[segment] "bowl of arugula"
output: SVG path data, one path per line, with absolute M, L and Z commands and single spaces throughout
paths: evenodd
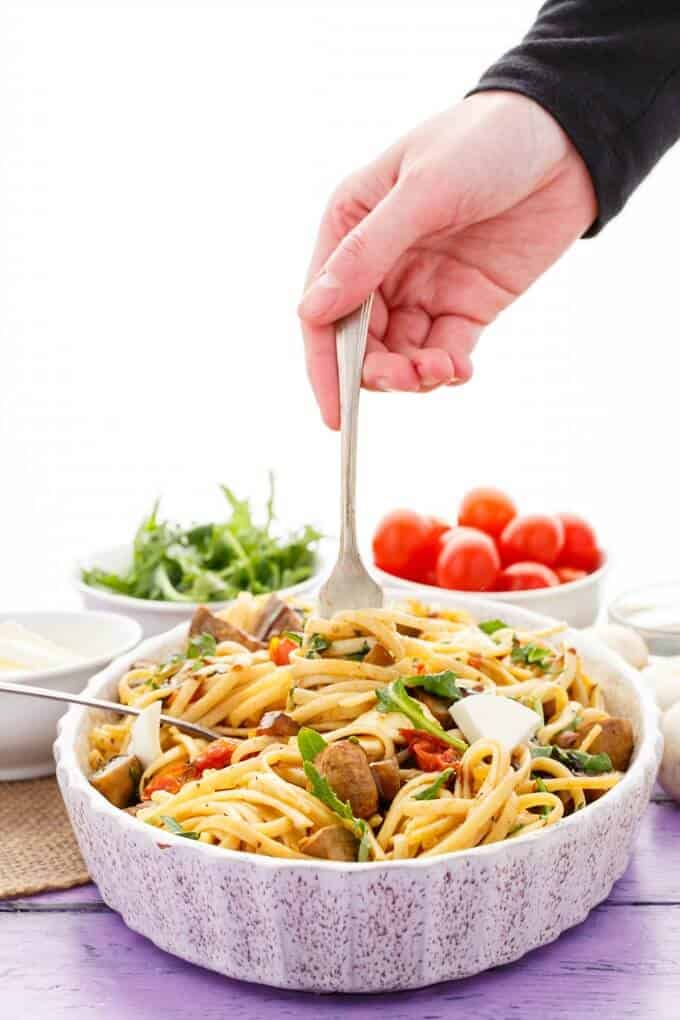
M 132 542 L 103 549 L 76 564 L 74 580 L 86 609 L 120 611 L 138 621 L 146 636 L 156 635 L 191 617 L 199 604 L 221 609 L 245 590 L 254 593 L 283 592 L 287 595 L 299 595 L 318 585 L 324 569 L 319 547 L 322 534 L 309 524 L 285 534 L 278 532 L 274 525 L 273 488 L 272 483 L 262 523 L 257 523 L 248 500 L 238 499 L 229 487 L 221 485 L 229 511 L 224 521 L 195 524 L 186 527 L 162 518 L 158 501 L 138 528 Z

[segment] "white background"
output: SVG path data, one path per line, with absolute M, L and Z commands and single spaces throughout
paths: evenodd
M 159 493 L 169 515 L 189 520 L 221 513 L 217 483 L 224 479 L 241 493 L 263 496 L 269 466 L 279 475 L 279 512 L 284 522 L 314 521 L 332 533 L 336 524 L 338 439 L 322 427 L 305 378 L 295 310 L 321 209 L 336 182 L 418 121 L 460 98 L 489 63 L 520 38 L 536 11 L 532 0 L 384 2 L 251 3 L 7 6 L 0 11 L 0 602 L 3 609 L 71 603 L 68 568 L 75 555 L 127 538 Z M 666 158 L 616 221 L 596 240 L 582 242 L 485 334 L 478 348 L 471 385 L 425 397 L 366 394 L 363 400 L 359 500 L 364 538 L 382 512 L 398 504 L 451 516 L 463 491 L 474 483 L 507 486 L 527 510 L 577 510 L 591 517 L 618 563 L 613 586 L 680 575 L 677 544 L 678 246 L 680 149 Z

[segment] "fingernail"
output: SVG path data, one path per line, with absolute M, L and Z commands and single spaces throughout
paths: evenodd
M 434 387 L 440 385 L 440 381 L 438 379 L 423 377 L 421 377 L 421 385 L 428 387 Z
M 375 381 L 375 387 L 379 390 L 386 392 L 390 392 L 391 388 L 387 380 L 381 377 Z
M 304 295 L 298 309 L 299 314 L 303 317 L 317 317 L 323 315 L 332 308 L 337 298 L 340 288 L 340 283 L 334 276 L 325 270 L 310 286 Z

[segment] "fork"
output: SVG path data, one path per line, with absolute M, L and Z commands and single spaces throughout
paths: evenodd
M 373 297 L 372 293 L 359 309 L 340 320 L 336 325 L 336 346 L 339 381 L 341 420 L 341 527 L 338 559 L 329 577 L 319 592 L 319 611 L 323 617 L 328 618 L 338 611 L 365 608 L 380 608 L 383 604 L 383 592 L 379 585 L 372 579 L 361 560 L 356 538 L 355 492 L 356 488 L 356 459 L 358 412 L 361 378 Z

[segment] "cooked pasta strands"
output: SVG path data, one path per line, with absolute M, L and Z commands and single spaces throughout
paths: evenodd
M 176 831 L 213 846 L 292 859 L 306 858 L 326 831 L 343 835 L 345 854 L 354 846 L 371 860 L 400 860 L 440 854 L 514 838 L 552 826 L 620 782 L 621 772 L 603 772 L 608 760 L 591 752 L 603 742 L 608 716 L 601 691 L 571 647 L 551 644 L 562 628 L 557 625 L 531 631 L 500 627 L 489 636 L 466 612 L 436 612 L 413 600 L 404 607 L 346 611 L 327 621 L 310 613 L 290 638 L 283 663 L 276 662 L 275 645 L 250 651 L 235 640 L 195 643 L 190 658 L 179 653 L 158 664 L 139 660 L 119 682 L 119 700 L 141 708 L 161 700 L 165 714 L 196 722 L 225 735 L 215 746 L 164 723 L 160 730 L 161 755 L 143 770 L 139 785 L 138 818 L 160 831 Z M 517 702 L 538 713 L 533 746 L 551 748 L 550 756 L 532 758 L 528 744 L 510 748 L 490 739 L 475 740 L 462 755 L 450 745 L 461 732 L 453 728 L 432 743 L 432 734 L 442 733 L 434 719 L 443 695 L 459 697 L 488 692 Z M 389 782 L 389 795 L 369 777 L 373 795 L 361 819 L 354 814 L 354 786 L 348 785 L 341 796 L 318 766 L 318 752 L 305 764 L 295 735 L 300 726 L 312 727 L 325 747 L 358 745 L 367 774 Z M 130 745 L 132 719 L 98 724 L 90 733 L 89 762 L 95 768 L 126 752 Z M 233 626 L 254 634 L 264 600 L 245 594 L 218 616 Z M 407 681 L 387 709 L 397 680 Z M 561 733 L 574 751 L 560 749 Z

